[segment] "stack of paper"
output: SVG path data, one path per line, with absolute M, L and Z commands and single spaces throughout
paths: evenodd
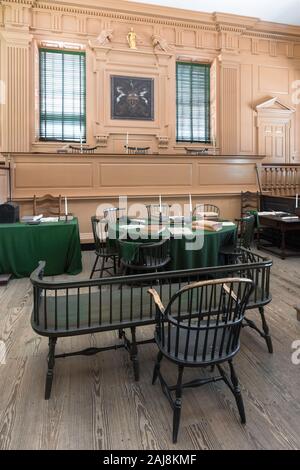
M 192 225 L 193 229 L 201 229 L 209 231 L 218 231 L 222 229 L 222 222 L 219 222 L 207 220 L 203 220 L 201 221 L 194 221 Z
M 146 227 L 144 226 L 146 225 L 136 224 L 124 224 L 123 226 L 123 224 L 119 226 L 121 230 L 139 230 Z
M 41 215 L 35 215 L 37 216 L 31 215 L 23 216 L 21 219 L 21 221 L 27 223 L 31 222 L 35 222 L 39 221 L 43 218 L 43 214 L 39 214 Z
M 230 226 L 235 226 L 235 223 L 230 221 L 223 221 L 222 224 L 223 227 Z
M 259 213 L 258 211 L 258 216 L 263 216 L 272 215 L 276 216 L 274 215 L 281 215 L 285 213 L 281 211 L 260 211 Z
M 210 220 L 214 220 L 218 219 L 218 214 L 216 212 L 204 211 L 203 212 L 197 211 L 196 215 L 198 219 L 199 218 L 202 218 Z
M 59 220 L 59 217 L 44 217 L 40 219 L 41 223 L 45 223 L 49 222 L 47 223 L 53 222 L 51 223 L 56 222 L 60 221 Z

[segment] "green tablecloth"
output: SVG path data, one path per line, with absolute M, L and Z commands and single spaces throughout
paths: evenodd
M 217 266 L 223 263 L 219 256 L 219 252 L 222 247 L 234 243 L 234 238 L 236 230 L 236 225 L 232 226 L 225 226 L 219 232 L 204 231 L 204 243 L 202 248 L 190 250 L 188 247 L 187 243 L 190 243 L 192 247 L 194 242 L 183 236 L 182 238 L 170 238 L 170 244 L 171 262 L 168 266 L 168 269 L 172 270 L 189 269 L 201 267 Z M 129 240 L 123 241 L 120 256 L 129 261 L 133 261 L 139 245 L 146 242 L 156 241 L 158 240 L 141 239 L 131 241 Z M 115 239 L 110 241 L 112 245 L 116 243 Z M 201 231 L 195 231 L 193 232 L 199 235 Z
M 82 271 L 81 252 L 78 222 L 75 217 L 73 220 L 66 223 L 62 221 L 55 223 L 41 223 L 38 225 L 30 225 L 21 223 L 9 224 L 0 224 L 0 274 L 7 273 L 11 273 L 16 277 L 27 277 L 37 267 L 39 260 L 46 260 L 46 266 L 45 275 L 56 275 L 65 273 L 72 274 L 77 274 Z

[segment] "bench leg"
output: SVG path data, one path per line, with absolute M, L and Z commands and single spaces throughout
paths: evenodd
M 132 361 L 133 365 L 134 375 L 135 382 L 139 380 L 139 370 L 138 353 L 136 341 L 136 329 L 137 328 L 133 327 L 131 329 L 131 335 L 132 339 L 130 347 L 130 357 Z
M 52 385 L 53 377 L 53 371 L 55 363 L 55 348 L 57 340 L 57 338 L 56 337 L 53 337 L 49 338 L 49 343 L 48 364 L 48 369 L 46 377 L 45 392 L 45 399 L 47 400 L 50 398 Z
M 267 322 L 265 318 L 264 309 L 263 307 L 259 307 L 259 311 L 261 316 L 263 330 L 265 339 L 269 353 L 273 354 L 273 348 L 272 341 L 269 329 Z

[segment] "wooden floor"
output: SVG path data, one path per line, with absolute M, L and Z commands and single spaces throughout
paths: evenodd
M 240 425 L 233 397 L 227 387 L 220 382 L 197 389 L 185 391 L 179 440 L 177 446 L 171 444 L 171 409 L 159 386 L 151 386 L 151 377 L 157 348 L 152 344 L 140 348 L 141 379 L 135 384 L 128 354 L 122 350 L 105 352 L 93 357 L 76 357 L 57 360 L 51 400 L 45 401 L 43 397 L 46 368 L 47 340 L 36 335 L 31 329 L 30 322 L 32 299 L 31 287 L 28 279 L 12 280 L 7 287 L 0 288 L 0 340 L 4 341 L 7 349 L 6 364 L 0 365 L 0 449 L 203 449 L 300 449 L 300 366 L 293 365 L 291 359 L 293 341 L 300 338 L 300 323 L 296 319 L 296 312 L 293 307 L 300 299 L 300 258 L 282 261 L 275 257 L 272 272 L 272 284 L 273 302 L 265 308 L 272 334 L 275 353 L 270 355 L 263 340 L 254 332 L 247 329 L 243 330 L 241 351 L 235 362 L 241 384 L 247 415 L 247 426 Z M 57 352 L 93 345 L 104 345 L 116 340 L 115 332 L 96 335 L 58 340 Z M 85 276 L 89 272 L 93 259 L 93 252 L 85 252 L 84 257 L 84 271 L 79 277 Z M 165 361 L 163 365 L 166 375 L 175 380 L 175 367 Z M 147 327 L 139 336 L 151 335 L 153 327 Z M 187 372 L 187 377 L 194 376 L 196 370 Z M 251 316 L 258 319 L 257 313 L 252 311 Z

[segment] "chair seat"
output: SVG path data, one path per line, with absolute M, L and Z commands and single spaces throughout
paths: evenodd
M 189 330 L 181 328 L 180 330 L 178 348 L 178 356 L 175 355 L 176 337 L 177 328 L 175 326 L 171 326 L 169 335 L 170 345 L 170 351 L 168 351 L 167 340 L 168 334 L 165 330 L 165 346 L 163 347 L 160 341 L 156 338 L 156 341 L 161 352 L 171 360 L 178 362 L 183 361 L 187 365 L 208 365 L 212 362 L 219 361 L 221 362 L 227 360 L 229 355 L 225 350 L 229 340 L 232 341 L 229 337 L 230 332 L 230 328 L 223 330 L 219 330 L 216 335 L 214 330 L 210 330 L 206 339 L 206 330 Z M 189 347 L 186 356 L 185 353 L 187 334 L 189 334 Z M 207 344 L 205 358 L 202 354 L 205 340 Z M 239 344 L 238 342 L 234 354 L 239 350 Z M 221 344 L 222 340 L 224 345 L 223 350 L 221 350 Z M 198 340 L 196 354 L 195 353 L 195 345 Z M 232 349 L 230 344 L 230 355 L 232 355 Z M 214 353 L 214 351 L 218 351 L 218 353 Z M 205 325 L 205 320 L 202 324 Z
M 106 245 L 101 248 L 101 250 L 95 250 L 96 255 L 102 257 L 115 257 L 119 255 L 118 250 L 113 247 Z
M 70 334 L 80 334 L 86 329 L 91 332 L 91 329 L 99 330 L 103 330 L 107 327 L 111 328 L 115 325 L 116 329 L 124 323 L 128 323 L 140 320 L 141 323 L 149 321 L 155 317 L 154 309 L 149 308 L 149 296 L 145 290 L 143 293 L 143 301 L 145 306 L 141 312 L 140 301 L 132 305 L 131 289 L 119 289 L 113 290 L 112 296 L 109 289 L 100 291 L 97 288 L 97 292 L 92 292 L 90 296 L 86 293 L 80 293 L 79 304 L 77 295 L 69 295 L 67 300 L 66 296 L 57 296 L 56 301 L 54 296 L 47 296 L 46 308 L 47 318 L 47 322 L 45 322 L 45 305 L 44 298 L 42 298 L 39 309 L 39 325 L 34 324 L 34 329 L 42 334 L 43 330 L 52 333 L 56 332 L 62 336 L 67 336 Z M 134 293 L 139 300 L 140 289 L 136 288 L 136 294 L 134 288 Z M 55 322 L 55 306 L 57 311 L 57 319 Z M 67 308 L 69 318 L 67 324 Z M 120 309 L 120 304 L 122 304 L 122 312 Z
M 127 268 L 130 268 L 135 270 L 148 271 L 153 271 L 157 269 L 160 269 L 166 266 L 170 263 L 171 259 L 171 257 L 169 257 L 164 259 L 160 262 L 157 262 L 157 264 L 150 264 L 152 263 L 147 264 L 147 259 L 145 264 L 141 265 L 142 264 L 136 264 L 131 262 L 127 262 L 129 261 L 122 258 L 121 259 L 121 264 Z

